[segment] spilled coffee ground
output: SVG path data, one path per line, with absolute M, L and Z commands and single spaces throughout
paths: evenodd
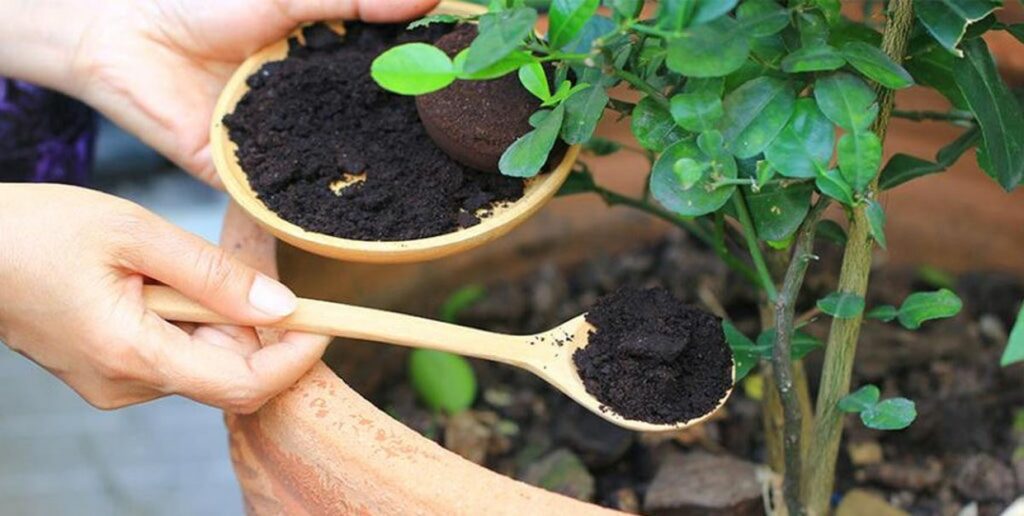
M 658 424 L 685 422 L 703 415 L 715 408 L 732 384 L 732 354 L 725 341 L 720 320 L 715 316 L 693 307 L 682 304 L 663 288 L 647 289 L 623 288 L 599 300 L 587 313 L 586 320 L 596 328 L 590 333 L 588 346 L 575 352 L 573 358 L 587 391 L 609 408 L 624 418 Z
M 438 24 L 407 32 L 404 25 L 368 25 L 349 22 L 342 37 L 320 24 L 304 30 L 305 46 L 291 39 L 288 57 L 282 61 L 268 63 L 248 79 L 250 90 L 224 120 L 232 140 L 238 145 L 238 160 L 257 196 L 279 216 L 307 230 L 350 239 L 387 241 L 417 239 L 448 233 L 480 222 L 474 212 L 508 201 L 513 201 L 523 196 L 523 180 L 475 171 L 452 160 L 432 142 L 419 120 L 414 99 L 383 91 L 368 74 L 373 58 L 394 45 L 416 41 L 433 41 L 452 28 Z M 334 194 L 330 187 L 336 181 L 363 175 L 364 179 Z

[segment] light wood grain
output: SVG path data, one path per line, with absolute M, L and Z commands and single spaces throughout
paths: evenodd
M 603 407 L 599 401 L 586 391 L 572 360 L 575 351 L 586 346 L 592 326 L 580 315 L 548 331 L 533 335 L 520 336 L 495 333 L 393 312 L 301 298 L 295 313 L 274 326 L 275 328 L 387 343 L 415 348 L 430 349 L 504 363 L 530 371 L 556 387 L 575 401 L 608 421 L 628 429 L 647 432 L 679 430 L 699 423 L 715 412 L 725 403 L 731 392 L 726 392 L 715 408 L 704 416 L 680 423 L 659 425 L 626 419 Z M 145 286 L 144 293 L 147 307 L 162 317 L 171 321 L 216 324 L 232 324 L 230 320 L 185 297 L 171 288 L 160 286 Z

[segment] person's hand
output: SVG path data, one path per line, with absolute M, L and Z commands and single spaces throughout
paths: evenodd
M 180 394 L 230 412 L 249 413 L 302 376 L 321 356 L 328 340 L 320 336 L 291 332 L 283 334 L 277 343 L 262 348 L 252 327 L 173 325 L 145 308 L 142 296 L 144 278 L 156 279 L 243 325 L 267 325 L 293 312 L 297 299 L 285 286 L 191 234 L 177 228 L 135 204 L 102 194 L 65 186 L 0 184 L 0 323 L 0 340 L 61 378 L 92 405 L 109 410 L 171 394 Z M 235 246 L 245 244 L 237 232 Z
M 208 149 L 210 119 L 217 96 L 236 67 L 249 55 L 281 38 L 303 22 L 338 19 L 360 19 L 370 22 L 406 21 L 424 13 L 437 4 L 438 0 L 103 0 L 57 0 L 46 2 L 8 2 L 0 7 L 0 75 L 6 67 L 16 76 L 45 83 L 82 99 L 192 173 L 212 184 L 217 184 Z

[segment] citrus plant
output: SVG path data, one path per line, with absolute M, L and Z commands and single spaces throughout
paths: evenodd
M 791 514 L 825 513 L 831 495 L 844 413 L 857 412 L 865 426 L 883 430 L 906 428 L 917 415 L 912 401 L 901 398 L 882 399 L 877 386 L 860 386 L 850 395 L 852 363 L 862 322 L 866 316 L 917 330 L 927 320 L 953 316 L 961 309 L 960 299 L 949 289 L 911 294 L 900 306 L 865 306 L 873 246 L 886 247 L 884 192 L 920 177 L 940 173 L 971 150 L 981 168 L 1008 192 L 1024 180 L 1024 113 L 1013 91 L 1002 81 L 982 34 L 988 31 L 1008 31 L 1024 41 L 1024 26 L 999 23 L 994 15 L 1000 0 L 894 0 L 864 3 L 883 12 L 880 23 L 852 20 L 841 13 L 839 0 L 675 0 L 659 2 L 649 15 L 640 0 L 605 0 L 570 0 L 554 0 L 549 7 L 549 30 L 543 37 L 534 31 L 538 11 L 521 0 L 492 0 L 486 14 L 472 17 L 430 16 L 413 24 L 478 22 L 480 36 L 454 59 L 428 44 L 408 44 L 391 49 L 376 60 L 371 72 L 380 85 L 396 93 L 418 95 L 441 89 L 456 80 L 484 80 L 514 73 L 542 105 L 530 120 L 533 129 L 504 152 L 499 169 L 508 176 L 529 177 L 538 173 L 558 139 L 601 155 L 621 151 L 643 152 L 650 160 L 647 194 L 630 197 L 598 185 L 583 163 L 563 187 L 561 194 L 595 193 L 611 205 L 628 205 L 673 223 L 708 245 L 722 260 L 761 291 L 763 333 L 751 339 L 726 322 L 726 336 L 734 350 L 739 377 L 760 366 L 765 380 L 765 420 L 771 465 L 784 474 L 785 501 Z M 798 330 L 794 308 L 818 236 L 845 247 L 836 291 L 817 301 L 817 310 L 833 318 L 826 344 Z M 897 154 L 883 164 L 882 146 L 891 117 L 945 121 L 963 128 L 962 134 L 932 157 Z M 903 111 L 894 106 L 894 91 L 916 85 L 938 91 L 952 106 L 945 112 Z M 593 137 L 596 124 L 605 115 L 630 117 L 635 145 Z M 824 345 L 825 353 L 821 382 L 813 407 L 801 357 Z M 1024 359 L 1024 329 L 1017 328 L 1004 363 Z M 821 218 L 829 206 L 841 213 L 846 226 Z M 621 98 L 622 87 L 635 90 L 639 97 Z

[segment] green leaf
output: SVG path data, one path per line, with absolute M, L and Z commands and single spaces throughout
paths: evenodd
M 813 11 L 803 11 L 797 13 L 797 28 L 801 47 L 811 47 L 825 44 L 828 40 L 829 34 L 829 27 L 827 22 L 823 16 Z
M 745 195 L 758 238 L 762 240 L 782 240 L 793 234 L 799 227 L 810 208 L 810 201 L 813 190 L 812 184 L 800 183 L 786 186 L 775 184 L 766 186 L 756 193 L 748 190 Z
M 838 405 L 839 410 L 849 413 L 858 413 L 868 409 L 876 405 L 880 398 L 880 392 L 877 386 L 871 385 L 866 385 L 839 400 Z
M 898 309 L 892 305 L 881 305 L 869 311 L 864 317 L 880 320 L 885 322 L 889 322 L 895 319 L 898 315 Z
M 918 84 L 935 89 L 945 97 L 956 107 L 960 109 L 967 109 L 967 104 L 955 81 L 953 70 L 955 56 L 940 46 L 931 43 L 925 49 L 910 55 L 904 62 L 904 66 Z
M 734 9 L 739 0 L 695 0 L 695 6 L 691 22 L 691 25 L 696 25 L 703 24 L 718 19 Z M 667 4 L 673 2 L 663 2 Z
M 848 42 L 841 49 L 841 53 L 848 63 L 867 77 L 884 86 L 891 89 L 905 88 L 914 84 L 912 77 L 905 69 L 895 62 L 878 47 L 862 42 Z
M 838 166 L 846 182 L 852 186 L 855 191 L 864 192 L 878 173 L 882 157 L 882 148 L 880 139 L 873 131 L 859 129 L 845 134 L 840 138 L 837 146 Z
M 584 171 L 576 171 L 569 174 L 557 193 L 556 196 L 560 197 L 573 195 L 583 193 L 587 193 L 595 191 L 596 184 L 590 171 L 582 170 Z
M 763 189 L 775 175 L 777 171 L 770 163 L 764 160 L 759 160 L 756 165 L 755 171 L 756 189 Z
M 1019 24 L 1008 25 L 1003 28 L 1015 37 L 1019 41 L 1024 44 L 1024 23 L 1017 23 Z
M 957 47 L 966 30 L 967 26 L 984 18 L 1003 2 L 997 0 L 914 0 L 914 13 L 917 18 L 926 29 L 944 48 L 958 56 L 962 55 Z
M 1000 361 L 1001 366 L 1005 367 L 1018 362 L 1024 361 L 1024 303 L 1022 303 L 1015 323 L 1010 333 L 1008 342 Z
M 845 245 L 847 241 L 847 237 L 843 228 L 837 223 L 831 220 L 823 220 L 818 223 L 817 236 L 841 246 Z
M 612 154 L 620 150 L 622 146 L 617 142 L 608 139 L 595 136 L 586 141 L 583 146 L 584 150 L 593 154 L 596 156 L 604 156 Z
M 746 0 L 737 8 L 737 20 L 745 27 L 745 31 L 749 37 L 758 38 L 774 35 L 788 26 L 790 21 L 788 11 L 773 0 Z
M 522 177 L 533 177 L 542 169 L 547 160 L 548 156 L 556 141 L 564 118 L 565 109 L 564 104 L 556 107 L 539 124 L 536 128 L 518 139 L 503 153 L 499 161 L 499 169 L 505 176 Z
M 868 128 L 877 116 L 879 107 L 876 101 L 875 92 L 862 80 L 853 75 L 843 72 L 838 72 L 818 79 L 815 83 L 814 94 L 818 106 L 825 115 L 837 125 L 849 131 Z
M 429 15 L 414 21 L 407 26 L 407 30 L 411 30 L 416 28 L 430 25 L 436 23 L 444 23 L 448 24 L 460 22 L 465 18 L 457 15 L 445 14 L 435 14 L 433 15 Z
M 845 319 L 855 318 L 863 312 L 865 303 L 863 298 L 858 295 L 852 293 L 838 292 L 834 292 L 817 301 L 817 307 L 823 312 L 836 318 Z
M 916 408 L 914 402 L 905 398 L 890 398 L 882 401 L 860 412 L 860 416 L 864 425 L 870 428 L 878 430 L 898 430 L 906 428 L 913 422 L 917 415 Z
M 659 2 L 656 18 L 658 28 L 671 32 L 679 32 L 689 24 L 695 10 L 697 0 L 683 0 L 677 1 Z
M 872 199 L 867 202 L 866 214 L 869 224 L 869 230 L 872 237 L 884 250 L 887 246 L 886 240 L 884 232 L 884 228 L 886 220 L 884 210 L 876 200 Z
M 476 378 L 472 368 L 466 359 L 458 355 L 427 349 L 415 349 L 409 355 L 409 372 L 410 382 L 422 401 L 431 409 L 452 414 L 464 411 L 471 406 L 476 396 L 477 386 Z
M 581 91 L 589 86 L 589 84 L 578 84 L 574 86 L 567 80 L 563 80 L 559 85 L 557 90 L 545 102 L 540 105 L 543 107 L 551 107 L 564 101 L 580 91 Z
M 515 51 L 488 67 L 472 74 L 465 73 L 464 69 L 465 61 L 468 55 L 469 49 L 467 48 L 459 52 L 453 60 L 455 71 L 458 79 L 473 80 L 486 80 L 501 77 L 518 70 L 523 66 L 529 63 L 537 62 L 537 58 L 528 52 L 520 51 Z
M 710 91 L 700 91 L 692 93 L 681 93 L 671 97 L 670 113 L 677 124 L 684 129 L 694 132 L 699 132 L 715 128 L 723 115 L 723 109 L 722 102 L 718 95 Z
M 727 75 L 739 69 L 745 62 L 750 50 L 747 38 L 740 31 L 740 24 L 730 17 L 722 17 L 712 22 L 694 27 L 686 36 L 670 40 L 667 49 L 666 64 L 670 70 L 689 77 L 719 77 Z
M 631 129 L 638 142 L 645 148 L 659 153 L 667 146 L 686 137 L 687 133 L 677 126 L 670 113 L 651 97 L 644 97 L 635 107 L 632 113 Z
M 982 131 L 985 160 L 978 164 L 1006 190 L 1010 191 L 1024 179 L 1024 111 L 999 75 L 992 58 L 983 39 L 978 38 L 964 42 L 964 57 L 954 62 L 954 77 Z
M 933 292 L 921 292 L 913 293 L 905 299 L 899 310 L 898 317 L 899 322 L 906 328 L 912 330 L 918 329 L 924 321 L 952 317 L 959 313 L 962 308 L 962 302 L 956 294 L 947 289 L 941 289 Z
M 673 164 L 673 171 L 676 175 L 677 180 L 683 190 L 687 190 L 693 187 L 702 178 L 705 171 L 710 167 L 710 163 L 702 162 L 698 162 L 689 158 L 682 158 Z
M 564 103 L 566 111 L 564 124 L 561 131 L 562 139 L 568 144 L 579 144 L 589 140 L 603 114 L 609 98 L 605 89 L 598 85 L 590 85 L 577 93 L 570 96 Z
M 797 100 L 791 117 L 780 133 L 764 151 L 765 157 L 782 176 L 793 178 L 813 178 L 827 168 L 833 153 L 835 138 L 835 130 L 833 125 L 817 106 L 813 98 L 805 97 Z
M 452 83 L 456 77 L 452 60 L 442 50 L 424 43 L 410 43 L 393 47 L 377 57 L 371 65 L 371 76 L 381 87 L 392 92 L 404 95 L 418 95 L 440 90 Z
M 881 172 L 879 183 L 880 189 L 885 190 L 889 189 L 921 176 L 945 171 L 953 165 L 962 155 L 967 150 L 975 146 L 980 140 L 981 133 L 978 126 L 974 126 L 960 135 L 956 140 L 944 147 L 938 152 L 935 163 L 905 154 L 897 154 L 892 157 Z
M 834 169 L 829 169 L 818 173 L 815 179 L 816 187 L 824 194 L 834 199 L 847 206 L 852 206 L 854 202 L 852 187 L 845 180 L 838 170 Z
M 724 320 L 722 324 L 724 336 L 733 353 L 733 358 L 735 366 L 735 381 L 738 382 L 746 376 L 757 365 L 760 354 L 752 340 L 747 337 L 741 332 L 728 320 Z
M 643 0 L 606 0 L 606 4 L 609 4 L 616 16 L 625 19 L 634 19 L 639 15 L 643 6 Z
M 682 140 L 666 148 L 653 166 L 650 182 L 650 191 L 654 198 L 672 212 L 685 216 L 698 216 L 713 212 L 722 207 L 731 197 L 735 189 L 735 185 L 727 185 L 716 188 L 716 181 L 725 178 L 735 178 L 737 174 L 736 162 L 729 156 L 721 156 L 721 160 L 714 160 L 698 147 L 692 140 Z M 685 189 L 675 169 L 675 164 L 683 158 L 688 158 L 709 168 L 697 184 Z
M 499 12 L 485 14 L 480 19 L 480 32 L 478 36 L 469 47 L 469 53 L 463 68 L 465 73 L 472 74 L 485 69 L 496 63 L 517 49 L 526 37 L 532 32 L 537 20 L 537 11 L 531 8 L 520 7 Z
M 822 347 L 825 344 L 820 340 L 804 332 L 797 330 L 792 334 L 790 348 L 792 360 L 800 360 L 813 351 Z M 760 334 L 757 339 L 756 350 L 759 354 L 761 358 L 771 359 L 775 343 L 776 333 L 775 328 L 769 328 Z
M 801 48 L 791 53 L 782 60 L 781 65 L 784 72 L 792 73 L 834 70 L 840 68 L 846 64 L 846 59 L 834 47 L 824 44 Z
M 550 46 L 557 49 L 566 46 L 578 35 L 585 23 L 596 13 L 600 0 L 552 0 L 549 12 L 550 26 L 548 36 Z
M 460 288 L 450 295 L 441 306 L 440 315 L 440 320 L 451 323 L 455 323 L 460 313 L 482 299 L 486 293 L 485 287 L 477 284 L 471 284 Z
M 589 18 L 583 26 L 576 37 L 569 44 L 562 47 L 563 51 L 571 53 L 590 53 L 597 39 L 607 35 L 616 29 L 616 24 L 610 19 L 604 16 L 596 15 Z
M 542 65 L 538 62 L 531 62 L 519 68 L 518 75 L 521 83 L 529 92 L 542 101 L 546 101 L 552 97 L 547 75 Z
M 787 123 L 794 110 L 795 96 L 792 88 L 784 81 L 770 77 L 759 77 L 744 84 L 726 96 L 723 102 L 724 115 L 721 124 L 721 130 L 728 149 L 737 157 L 743 159 L 752 157 L 762 152 L 775 138 Z
M 814 0 L 814 4 L 823 12 L 829 24 L 835 24 L 841 21 L 841 0 Z

